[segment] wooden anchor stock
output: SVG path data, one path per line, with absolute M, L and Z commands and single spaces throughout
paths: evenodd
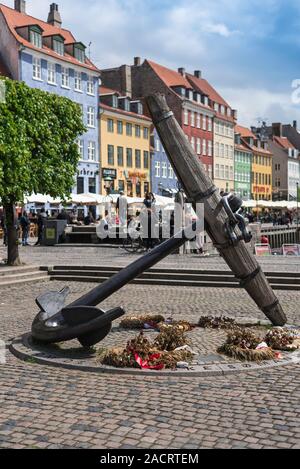
M 203 166 L 185 136 L 175 117 L 168 106 L 165 96 L 157 93 L 148 97 L 146 101 L 153 121 L 165 150 L 176 174 L 184 189 L 187 196 L 192 202 L 196 210 L 197 203 L 204 203 L 205 218 L 208 233 L 214 244 L 230 268 L 259 308 L 275 326 L 283 326 L 287 321 L 285 314 L 267 279 L 254 256 L 248 249 L 245 243 L 241 238 L 241 232 L 236 226 L 233 230 L 233 234 L 237 242 L 233 243 L 228 234 L 228 214 L 225 209 L 222 199 L 213 183 L 206 173 Z

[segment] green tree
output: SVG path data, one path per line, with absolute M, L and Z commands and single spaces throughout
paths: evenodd
M 23 202 L 25 195 L 35 193 L 47 194 L 53 197 L 65 198 L 69 195 L 73 186 L 79 159 L 79 154 L 76 139 L 86 131 L 82 121 L 82 115 L 80 107 L 69 99 L 64 98 L 29 87 L 23 83 L 2 78 L 0 82 L 1 88 L 5 87 L 4 99 L 0 100 L 0 197 L 5 211 L 8 236 L 8 265 L 20 265 L 17 234 L 16 229 L 16 214 L 15 205 L 19 202 Z

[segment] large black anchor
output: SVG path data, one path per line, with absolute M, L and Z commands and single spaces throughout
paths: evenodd
M 66 288 L 59 292 L 48 292 L 37 298 L 36 302 L 40 309 L 40 313 L 35 318 L 32 325 L 32 338 L 42 343 L 53 343 L 77 339 L 82 346 L 89 347 L 94 345 L 104 339 L 111 330 L 112 322 L 125 314 L 124 310 L 119 307 L 106 312 L 95 307 L 116 292 L 171 253 L 182 246 L 189 238 L 190 233 L 199 230 L 199 226 L 196 221 L 194 224 L 158 246 L 150 252 L 123 269 L 112 277 L 70 305 L 65 306 L 65 302 L 70 290 Z

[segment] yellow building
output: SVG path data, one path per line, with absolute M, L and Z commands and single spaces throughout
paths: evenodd
M 122 96 L 116 91 L 102 87 L 100 89 L 100 146 L 101 178 L 100 185 L 102 194 L 124 191 L 125 195 L 135 197 L 144 197 L 146 193 L 151 190 L 150 183 L 150 138 L 152 122 L 149 118 L 143 115 L 143 104 L 139 101 L 134 101 L 126 96 Z
M 267 143 L 259 140 L 255 134 L 245 127 L 237 126 L 235 131 L 240 134 L 243 140 L 250 146 L 253 153 L 251 183 L 252 198 L 255 200 L 272 200 L 272 172 L 273 154 L 269 151 Z

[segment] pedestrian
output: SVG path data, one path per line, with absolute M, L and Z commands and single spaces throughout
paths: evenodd
M 38 233 L 38 239 L 35 245 L 36 246 L 41 245 L 43 240 L 43 234 L 47 218 L 47 217 L 44 207 L 39 214 L 37 219 Z
M 126 226 L 127 221 L 127 217 L 128 205 L 127 199 L 123 191 L 121 191 L 120 194 L 119 198 L 118 198 L 116 206 L 117 214 L 118 214 L 121 227 L 124 226 L 122 227 Z
M 3 232 L 3 245 L 6 246 L 7 246 L 7 230 L 5 216 L 5 212 L 3 211 L 2 215 L 0 217 L 0 227 L 2 228 Z
M 23 246 L 27 246 L 29 245 L 28 240 L 30 223 L 28 215 L 26 211 L 25 210 L 20 218 L 19 223 L 21 227 L 22 231 L 22 244 Z

